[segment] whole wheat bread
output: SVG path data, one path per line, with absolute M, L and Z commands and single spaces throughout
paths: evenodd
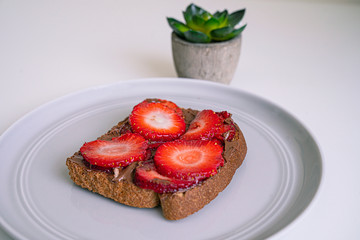
M 225 163 L 219 170 L 217 174 L 190 188 L 173 193 L 166 193 L 160 194 L 153 191 L 154 190 L 140 188 L 133 183 L 133 176 L 138 163 L 133 163 L 125 168 L 118 168 L 111 171 L 106 171 L 95 169 L 88 165 L 79 152 L 68 158 L 66 164 L 69 170 L 69 174 L 74 183 L 84 188 L 126 205 L 141 208 L 153 208 L 160 205 L 162 209 L 164 217 L 170 220 L 176 220 L 184 218 L 196 212 L 201 209 L 210 202 L 222 191 L 227 187 L 236 171 L 242 163 L 245 157 L 247 150 L 245 139 L 239 127 L 235 122 L 236 134 L 232 141 L 225 141 L 223 156 Z M 98 139 L 109 140 L 120 135 L 123 130 L 130 127 L 128 117 L 120 122 L 105 134 Z M 187 125 L 193 120 L 198 111 L 190 109 L 182 109 Z

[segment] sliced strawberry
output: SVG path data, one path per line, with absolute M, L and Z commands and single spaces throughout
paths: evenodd
M 175 103 L 168 100 L 160 99 L 149 99 L 144 101 L 153 102 L 157 102 L 161 103 L 166 106 L 169 107 L 169 108 L 174 110 L 179 116 L 183 116 L 183 113 L 180 107 L 178 107 Z
M 235 137 L 236 133 L 236 129 L 233 121 L 231 118 L 232 114 L 226 111 L 220 111 L 222 112 L 217 112 L 217 113 L 220 118 L 222 122 L 222 124 L 219 129 L 216 135 L 218 135 L 215 137 L 221 140 L 225 140 L 230 141 Z
M 101 140 L 97 140 L 90 142 L 84 144 L 80 149 L 80 151 L 85 160 L 89 162 L 90 164 L 102 167 L 122 167 L 126 166 L 135 161 L 141 161 L 145 159 L 147 155 L 147 151 L 148 145 L 147 141 L 141 136 L 137 134 L 132 133 L 128 133 L 118 137 L 114 138 L 110 141 Z
M 176 139 L 180 137 L 185 131 L 186 127 L 185 122 L 182 116 L 180 116 L 172 109 L 159 102 L 147 102 L 145 101 L 135 106 L 132 112 L 129 117 L 130 123 L 134 132 L 138 133 L 146 139 L 154 141 L 167 141 Z
M 224 141 L 222 140 L 231 141 L 235 136 L 236 132 L 235 125 L 234 127 L 233 123 L 223 123 L 219 128 L 218 132 L 217 132 L 215 137 L 218 139 Z
M 204 140 L 208 140 L 214 137 L 222 123 L 222 122 L 219 116 L 214 111 L 210 110 L 201 110 L 196 116 L 192 122 L 191 122 L 189 127 L 185 134 L 181 136 L 181 139 L 188 140 L 200 139 Z
M 138 186 L 145 189 L 149 189 L 153 190 L 158 193 L 175 192 L 181 189 L 186 189 L 192 185 L 196 184 L 196 181 L 189 181 L 170 178 L 162 175 L 157 172 L 155 167 L 153 163 L 148 162 L 141 166 L 137 168 L 134 177 L 134 183 Z
M 222 112 L 216 112 L 216 113 L 220 118 L 222 122 L 226 120 L 226 119 L 231 117 L 231 114 L 229 112 L 225 111 L 220 111 Z
M 157 148 L 164 143 L 166 142 L 164 141 L 149 141 L 149 149 L 156 149 Z
M 179 179 L 192 180 L 192 179 L 199 180 L 209 177 L 217 173 L 217 169 L 219 166 L 223 166 L 224 162 L 222 155 L 223 149 L 221 145 L 218 141 L 202 140 L 178 140 L 176 141 L 168 142 L 161 145 L 157 150 L 154 157 L 154 161 L 156 168 L 159 173 L 168 177 Z

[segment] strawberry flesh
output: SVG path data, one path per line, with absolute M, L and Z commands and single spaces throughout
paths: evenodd
M 98 140 L 86 143 L 79 149 L 85 161 L 90 168 L 109 172 L 115 167 L 125 167 L 136 161 L 141 161 L 134 174 L 134 183 L 141 188 L 151 189 L 158 193 L 176 192 L 182 189 L 186 189 L 216 174 L 218 170 L 225 163 L 222 155 L 224 140 L 230 141 L 234 138 L 236 131 L 235 126 L 231 119 L 231 114 L 225 111 L 217 112 L 210 110 L 204 110 L 199 112 L 190 124 L 187 132 L 182 110 L 173 102 L 161 99 L 148 99 L 135 106 L 129 117 L 129 124 L 120 130 L 120 136 L 107 141 L 103 140 Z
M 222 155 L 223 149 L 218 140 L 211 141 L 209 140 L 178 140 L 176 141 L 168 142 L 161 145 L 157 150 L 154 157 L 154 161 L 157 171 L 163 175 L 172 178 L 186 180 L 202 180 L 216 174 L 218 167 L 223 166 L 224 162 Z
M 215 137 L 220 140 L 222 141 L 226 140 L 227 141 L 232 141 L 235 136 L 236 132 L 235 126 L 231 123 L 229 124 L 224 124 L 219 128 L 218 132 L 217 132 Z
M 203 110 L 197 114 L 193 121 L 191 122 L 189 127 L 185 134 L 181 136 L 181 139 L 188 140 L 193 140 L 198 139 L 205 140 L 218 139 L 222 141 L 226 140 L 227 141 L 231 141 L 235 136 L 236 130 L 234 125 L 232 121 L 230 120 L 231 114 L 226 111 L 219 112 L 215 112 L 211 110 Z
M 138 186 L 145 189 L 150 189 L 158 193 L 176 192 L 177 190 L 185 189 L 197 183 L 196 181 L 190 181 L 175 179 L 168 177 L 164 176 L 157 172 L 153 162 L 146 162 L 141 166 L 137 168 L 134 177 L 134 183 Z
M 168 100 L 160 99 L 149 99 L 146 101 L 151 102 L 156 102 L 161 103 L 167 107 L 175 111 L 179 116 L 183 116 L 183 113 L 180 107 L 178 107 L 175 103 Z
M 118 137 L 114 138 L 110 141 L 101 140 L 97 140 L 90 142 L 85 143 L 80 149 L 80 151 L 84 159 L 92 165 L 108 168 L 113 167 L 124 167 L 135 161 L 143 161 L 148 155 L 147 149 L 148 145 L 147 141 L 143 137 L 138 134 L 131 133 L 127 133 Z
M 168 141 L 176 139 L 180 137 L 184 133 L 186 129 L 186 125 L 183 117 L 178 115 L 173 109 L 168 107 L 160 102 L 149 102 L 145 101 L 135 106 L 132 112 L 129 117 L 129 119 L 133 132 L 137 133 L 141 135 L 146 139 L 153 141 Z
M 216 138 L 223 141 L 225 140 L 228 141 L 232 141 L 236 134 L 236 129 L 234 123 L 231 118 L 232 115 L 226 111 L 223 111 L 215 113 L 220 117 L 222 124 L 216 134 Z
M 192 122 L 191 122 L 189 127 L 185 134 L 181 136 L 181 139 L 188 140 L 193 140 L 197 139 L 206 140 L 212 139 L 218 131 L 220 126 L 222 125 L 221 119 L 218 114 L 211 110 L 201 110 L 196 116 Z
M 220 111 L 222 112 L 216 112 L 216 114 L 220 117 L 221 121 L 224 121 L 232 116 L 229 112 L 225 111 Z
M 161 145 L 166 142 L 162 141 L 149 141 L 149 149 L 156 149 Z

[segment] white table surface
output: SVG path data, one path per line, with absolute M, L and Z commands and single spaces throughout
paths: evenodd
M 192 1 L 212 11 L 226 9 L 232 11 L 245 7 L 247 11 L 244 21 L 249 24 L 243 35 L 242 51 L 237 71 L 230 86 L 253 93 L 277 104 L 298 118 L 310 131 L 318 142 L 322 153 L 324 164 L 323 182 L 315 199 L 303 214 L 288 227 L 272 238 L 275 239 L 360 239 L 360 106 L 360 1 L 339 1 L 231 0 L 218 1 L 212 0 Z M 48 1 L 42 0 L 0 0 L 0 135 L 21 117 L 44 103 L 81 89 L 125 80 L 152 77 L 176 77 L 171 55 L 170 30 L 165 20 L 166 16 L 181 18 L 181 11 L 191 2 L 187 1 L 164 0 L 142 1 L 105 0 L 101 1 L 61 0 Z M 4 230 L 0 228 L 0 239 L 12 239 Z

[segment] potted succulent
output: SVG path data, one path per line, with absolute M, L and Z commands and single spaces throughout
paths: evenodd
M 172 18 L 166 18 L 172 30 L 172 44 L 173 58 L 176 71 L 179 77 L 183 77 L 210 80 L 228 84 L 230 83 L 237 67 L 240 53 L 241 39 L 241 32 L 245 29 L 246 24 L 236 29 L 236 27 L 244 17 L 245 9 L 242 9 L 229 14 L 227 10 L 218 11 L 213 14 L 194 4 L 190 4 L 183 13 L 185 23 Z

